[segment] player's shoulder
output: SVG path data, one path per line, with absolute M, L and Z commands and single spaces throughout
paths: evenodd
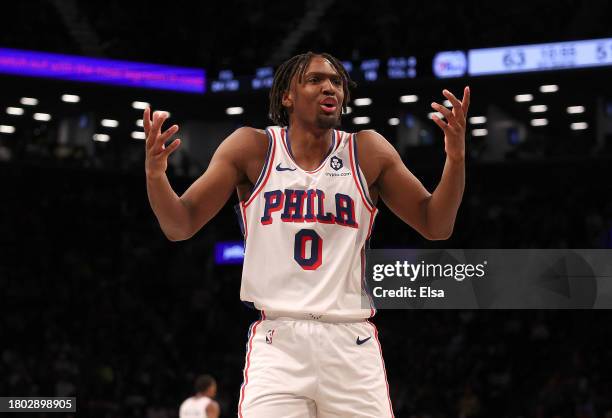
M 367 155 L 373 152 L 381 152 L 385 153 L 394 149 L 388 140 L 374 129 L 368 129 L 355 132 L 354 137 L 355 143 L 358 148 L 361 155 Z
M 185 399 L 184 399 L 181 404 L 181 408 L 182 408 L 188 405 L 193 402 L 193 397 L 189 397 Z
M 212 399 L 211 398 L 210 402 L 206 408 L 207 411 L 210 412 L 215 412 L 219 413 L 220 409 L 218 402 Z
M 256 144 L 264 142 L 263 143 L 267 144 L 267 140 L 268 136 L 265 130 L 252 127 L 248 126 L 244 126 L 236 129 L 231 135 L 238 138 L 243 142 L 248 143 L 255 142 Z
M 224 145 L 231 153 L 239 153 L 242 157 L 265 155 L 268 148 L 268 136 L 264 130 L 246 126 L 236 129 L 226 140 Z

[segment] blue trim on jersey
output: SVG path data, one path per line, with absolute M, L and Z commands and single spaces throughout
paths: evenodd
M 250 195 L 254 194 L 253 193 L 259 185 L 265 176 L 266 171 L 267 173 L 268 165 L 272 163 L 269 160 L 271 154 L 273 143 L 273 138 L 270 134 L 268 130 L 268 128 L 267 127 L 265 131 L 268 137 L 269 141 L 269 144 L 267 152 L 265 159 L 265 162 L 261 172 L 255 184 L 252 188 L 250 192 Z
M 253 302 L 247 301 L 242 301 L 242 303 L 246 306 L 251 309 L 256 310 L 256 308 Z
M 319 164 L 317 168 L 319 168 L 323 162 L 327 159 L 332 152 L 335 147 L 337 139 L 336 138 L 336 133 L 335 129 L 332 129 L 332 142 L 331 142 L 329 150 Z M 288 151 L 289 149 L 290 156 L 294 161 L 295 162 L 296 160 L 294 156 L 292 151 L 291 144 L 289 136 L 289 127 L 287 127 L 286 130 L 286 136 L 285 134 Z M 313 170 L 304 170 L 307 171 L 315 171 Z
M 242 236 L 245 237 L 245 228 L 243 220 L 243 218 L 241 210 L 241 204 L 239 201 L 239 203 L 233 206 L 238 218 L 238 222 L 242 233 Z
M 363 191 L 365 199 L 374 209 L 375 207 L 374 203 L 370 200 L 369 193 L 369 189 L 364 186 L 364 182 L 367 186 L 367 183 L 362 178 L 358 160 L 358 156 L 356 140 L 357 134 L 355 133 L 352 138 L 353 142 L 354 155 L 355 161 L 355 168 L 357 172 L 356 174 Z

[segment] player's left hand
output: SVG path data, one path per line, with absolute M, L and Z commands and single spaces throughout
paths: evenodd
M 465 142 L 466 122 L 468 110 L 470 102 L 470 92 L 469 87 L 464 87 L 463 101 L 459 101 L 449 90 L 443 90 L 443 95 L 452 103 L 452 110 L 449 109 L 442 105 L 435 102 L 431 104 L 432 108 L 441 113 L 447 121 L 444 121 L 435 115 L 431 119 L 442 129 L 445 135 L 445 150 L 448 158 L 454 161 L 463 161 L 465 158 Z

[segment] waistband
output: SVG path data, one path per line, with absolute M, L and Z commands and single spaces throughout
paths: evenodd
M 364 318 L 360 316 L 352 316 L 332 314 L 324 314 L 300 312 L 278 311 L 261 310 L 262 319 L 268 319 L 272 320 L 277 319 L 302 320 L 309 320 L 330 323 L 346 323 L 365 322 L 368 318 Z

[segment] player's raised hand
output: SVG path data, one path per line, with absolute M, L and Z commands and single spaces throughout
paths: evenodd
M 435 102 L 430 105 L 443 115 L 446 120 L 445 122 L 435 115 L 431 119 L 442 129 L 445 135 L 445 148 L 448 158 L 457 161 L 463 161 L 465 157 L 465 144 L 466 122 L 470 101 L 470 92 L 469 87 L 464 87 L 463 101 L 459 101 L 449 90 L 443 90 L 443 95 L 452 103 L 452 110 L 448 109 L 444 106 Z
M 165 146 L 166 141 L 179 130 L 178 125 L 173 125 L 162 133 L 161 130 L 164 122 L 169 116 L 167 112 L 154 112 L 152 121 L 149 106 L 144 110 L 143 121 L 144 132 L 146 136 L 146 147 L 145 170 L 147 176 L 151 178 L 156 178 L 162 176 L 165 172 L 167 168 L 167 162 L 168 156 L 180 146 L 180 139 L 175 139 L 170 145 Z

